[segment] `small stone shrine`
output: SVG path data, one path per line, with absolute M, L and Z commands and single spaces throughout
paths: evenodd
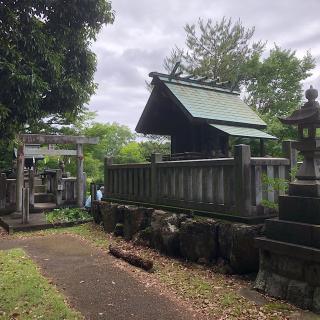
M 288 195 L 279 196 L 279 218 L 266 220 L 265 237 L 255 239 L 260 251 L 260 269 L 255 284 L 255 288 L 272 296 L 286 300 L 300 307 L 320 313 L 320 137 L 317 137 L 317 128 L 320 128 L 320 107 L 316 99 L 318 95 L 318 91 L 311 87 L 306 92 L 307 102 L 290 116 L 286 118 L 280 119 L 282 123 L 297 126 L 299 133 L 299 141 L 295 142 L 294 146 L 304 157 L 303 163 L 300 167 L 295 180 L 289 184 Z

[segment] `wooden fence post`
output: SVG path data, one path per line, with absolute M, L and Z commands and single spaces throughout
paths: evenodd
M 29 195 L 30 199 L 30 205 L 33 209 L 34 205 L 34 191 L 35 193 L 34 183 L 35 175 L 34 170 L 30 169 L 32 170 L 29 170 L 29 183 L 30 197 Z
M 22 191 L 22 224 L 28 224 L 29 222 L 29 188 L 23 188 Z
M 22 190 L 24 186 L 24 166 L 25 162 L 24 153 L 24 145 L 20 145 L 18 146 L 17 155 L 17 163 L 16 182 L 16 209 L 17 213 L 22 211 Z
M 250 146 L 246 145 L 236 145 L 234 148 L 234 156 L 235 166 L 234 170 L 235 178 L 235 194 L 236 210 L 239 215 L 243 216 L 247 216 L 251 215 L 252 211 L 251 200 L 251 167 L 250 163 L 251 159 L 251 153 Z
M 109 190 L 108 185 L 110 185 L 108 180 L 109 178 L 108 167 L 112 165 L 113 163 L 113 158 L 111 157 L 105 157 L 104 174 L 104 197 L 107 198 L 108 196 Z
M 81 208 L 82 206 L 83 208 L 83 167 L 84 159 L 83 148 L 83 144 L 77 144 L 77 206 Z
M 290 163 L 290 172 L 286 172 L 286 179 L 291 180 L 290 173 L 293 168 L 297 166 L 298 151 L 293 146 L 294 141 L 290 140 L 284 140 L 282 143 L 282 151 L 285 158 L 289 159 Z
M 55 191 L 56 205 L 59 206 L 62 204 L 62 191 L 63 187 L 62 178 L 62 171 L 61 169 L 57 169 L 56 173 L 55 182 Z
M 87 176 L 86 172 L 83 172 L 83 202 L 85 203 L 87 196 L 87 192 L 86 194 L 87 188 Z
M 90 188 L 91 204 L 91 209 L 93 212 L 93 203 L 96 199 L 97 190 L 96 185 L 95 183 L 90 183 Z
M 0 178 L 0 209 L 4 209 L 6 206 L 6 194 L 7 186 L 6 179 L 6 175 L 5 173 L 1 173 Z
M 162 155 L 163 154 L 155 153 L 151 155 L 151 199 L 152 203 L 156 203 L 158 198 L 159 188 L 157 176 L 158 175 L 157 168 L 157 163 L 161 162 L 162 160 Z

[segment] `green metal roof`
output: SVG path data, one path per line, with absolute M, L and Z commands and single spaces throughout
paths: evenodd
M 227 125 L 211 124 L 209 125 L 224 132 L 232 136 L 246 137 L 253 138 L 273 139 L 277 139 L 277 138 L 269 134 L 257 129 L 253 128 L 240 127 Z
M 214 88 L 211 86 L 203 84 L 200 85 L 187 83 L 187 82 L 174 79 L 169 80 L 163 77 L 158 77 L 179 101 L 183 106 L 193 117 L 198 118 L 206 119 L 214 121 L 222 121 L 234 123 L 248 124 L 253 126 L 266 127 L 265 122 L 247 105 L 241 100 L 239 94 L 231 92 L 225 89 L 219 88 Z

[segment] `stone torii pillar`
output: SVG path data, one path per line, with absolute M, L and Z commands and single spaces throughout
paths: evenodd
M 22 212 L 22 190 L 24 186 L 24 166 L 25 162 L 24 151 L 24 144 L 20 145 L 19 146 L 17 152 L 17 162 L 16 181 L 16 211 L 18 212 Z
M 57 149 L 59 150 L 45 148 L 41 148 L 36 150 L 32 150 L 33 153 L 36 152 L 43 155 L 68 155 L 77 157 L 77 180 L 76 184 L 77 196 L 77 205 L 82 208 L 84 204 L 84 180 L 83 165 L 84 161 L 83 150 L 83 144 L 97 144 L 100 138 L 94 137 L 77 136 L 59 135 L 31 134 L 20 134 L 19 136 L 23 144 L 75 144 L 78 148 L 75 150 L 71 150 Z M 23 184 L 24 153 L 24 146 L 17 153 L 20 154 L 20 161 L 18 156 L 18 175 L 20 171 L 20 178 L 17 177 L 17 184 L 19 180 L 19 190 L 17 189 L 17 206 L 20 212 L 22 209 L 22 192 L 21 192 Z
M 77 144 L 77 182 L 76 186 L 77 192 L 77 206 L 79 207 L 83 207 L 84 203 L 84 182 L 83 167 L 84 161 L 83 148 L 83 144 Z

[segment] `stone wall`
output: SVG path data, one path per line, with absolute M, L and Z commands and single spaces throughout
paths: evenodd
M 193 217 L 192 215 L 171 213 L 150 208 L 139 207 L 106 202 L 98 202 L 94 202 L 93 211 L 95 222 L 102 224 L 106 232 L 113 232 L 117 235 L 123 236 L 127 240 L 131 240 L 138 244 L 154 248 L 167 255 L 184 258 L 191 261 L 203 264 L 217 264 L 222 272 L 242 274 L 254 272 L 258 272 L 259 262 L 259 255 L 258 251 L 254 246 L 254 238 L 262 234 L 262 225 L 248 225 L 237 223 L 226 222 L 221 220 L 215 220 L 208 218 Z

